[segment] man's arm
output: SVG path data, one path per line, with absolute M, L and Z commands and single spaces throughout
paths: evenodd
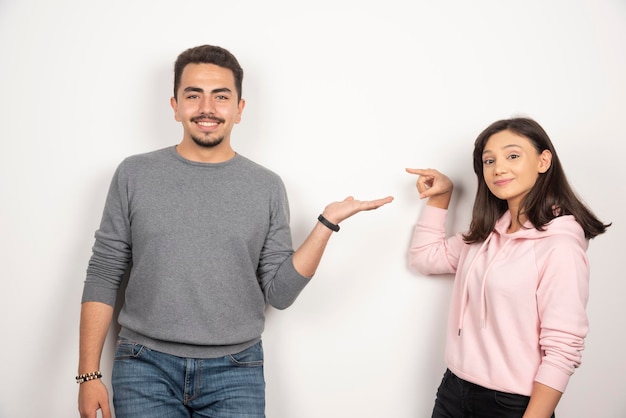
M 84 302 L 81 307 L 80 328 L 79 358 L 78 375 L 100 371 L 100 362 L 104 344 L 113 315 L 113 306 L 98 302 Z M 82 418 L 96 418 L 97 410 L 101 409 L 103 418 L 111 418 L 111 413 L 107 390 L 101 379 L 94 379 L 80 384 L 79 390 L 78 409 Z
M 299 248 L 295 252 L 293 256 L 293 264 L 296 271 L 305 277 L 312 277 L 316 271 L 321 259 L 329 239 L 333 232 L 331 229 L 319 222 L 317 222 L 310 234 Z M 389 196 L 384 198 L 370 201 L 362 201 L 349 197 L 339 202 L 334 202 L 325 207 L 322 215 L 325 219 L 336 225 L 358 212 L 372 210 L 376 209 L 392 201 L 393 197 Z

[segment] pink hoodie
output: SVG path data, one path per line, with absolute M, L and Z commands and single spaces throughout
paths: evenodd
M 557 217 L 541 232 L 529 225 L 513 234 L 505 233 L 512 217 L 507 211 L 497 223 L 495 229 L 483 243 L 465 244 L 460 233 L 446 239 L 445 226 L 447 210 L 424 206 L 414 232 L 409 254 L 409 264 L 412 269 L 426 275 L 456 273 L 448 322 L 446 353 L 446 366 L 460 378 L 491 389 L 530 396 L 534 380 L 563 392 L 573 372 L 581 363 L 581 354 L 588 329 L 588 320 L 585 309 L 588 297 L 589 268 L 586 253 L 588 242 L 581 227 L 572 216 Z

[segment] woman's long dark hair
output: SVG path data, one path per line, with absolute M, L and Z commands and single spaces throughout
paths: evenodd
M 499 132 L 506 130 L 526 138 L 532 143 L 538 153 L 548 150 L 552 153 L 552 160 L 550 168 L 544 173 L 540 173 L 535 184 L 526 196 L 522 200 L 518 214 L 524 214 L 537 230 L 543 230 L 546 225 L 556 217 L 564 215 L 573 215 L 584 231 L 586 238 L 590 239 L 605 232 L 607 227 L 611 225 L 602 223 L 577 196 L 569 184 L 555 149 L 546 132 L 536 121 L 528 118 L 513 118 L 494 122 L 483 131 L 477 138 L 474 145 L 473 158 L 474 171 L 477 177 L 478 183 L 471 224 L 468 233 L 464 235 L 464 240 L 468 243 L 483 242 L 493 230 L 497 221 L 508 209 L 507 201 L 497 198 L 488 188 L 484 179 L 482 154 L 486 143 L 491 136 Z

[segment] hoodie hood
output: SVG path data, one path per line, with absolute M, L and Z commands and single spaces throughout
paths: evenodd
M 519 231 L 509 234 L 507 231 L 512 219 L 510 211 L 507 211 L 495 224 L 494 232 L 512 239 L 539 239 L 555 235 L 567 235 L 576 239 L 582 247 L 586 249 L 589 242 L 585 239 L 584 232 L 578 223 L 572 215 L 564 215 L 555 218 L 545 226 L 543 231 L 537 230 L 528 220 Z
M 482 276 L 481 285 L 481 305 L 480 309 L 481 315 L 480 325 L 483 329 L 486 325 L 486 290 L 487 278 L 491 268 L 502 252 L 510 245 L 516 241 L 521 240 L 537 240 L 556 235 L 565 235 L 574 238 L 585 251 L 588 246 L 588 242 L 581 227 L 572 215 L 566 215 L 557 217 L 545 226 L 543 231 L 537 230 L 531 223 L 527 221 L 520 230 L 512 233 L 507 233 L 512 218 L 509 210 L 496 222 L 494 230 L 480 245 L 478 250 L 475 254 L 463 279 L 463 287 L 458 322 L 458 334 L 460 337 L 462 331 L 465 314 L 469 298 L 468 287 L 469 280 L 474 270 L 476 262 L 487 250 L 490 244 L 494 240 L 494 236 L 498 235 L 499 248 L 497 248 L 495 255 L 489 260 Z

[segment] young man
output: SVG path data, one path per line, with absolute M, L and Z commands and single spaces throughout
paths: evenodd
M 246 102 L 241 98 L 243 71 L 233 55 L 221 47 L 206 45 L 184 50 L 175 63 L 174 92 L 171 102 L 176 120 L 183 125 L 183 138 L 179 145 L 125 159 L 114 174 L 89 264 L 83 292 L 80 324 L 79 409 L 81 417 L 95 417 L 99 408 L 104 418 L 111 417 L 107 389 L 100 379 L 100 358 L 122 278 L 129 271 L 124 303 L 117 319 L 121 327 L 115 354 L 112 381 L 116 417 L 191 417 L 194 411 L 210 417 L 264 417 L 265 391 L 261 337 L 264 326 L 264 310 L 267 303 L 281 310 L 290 306 L 314 274 L 330 237 L 341 221 L 361 211 L 375 209 L 392 201 L 392 196 L 372 201 L 348 199 L 328 204 L 305 241 L 295 252 L 292 247 L 286 189 L 278 175 L 236 153 L 231 146 L 231 130 L 240 120 Z

